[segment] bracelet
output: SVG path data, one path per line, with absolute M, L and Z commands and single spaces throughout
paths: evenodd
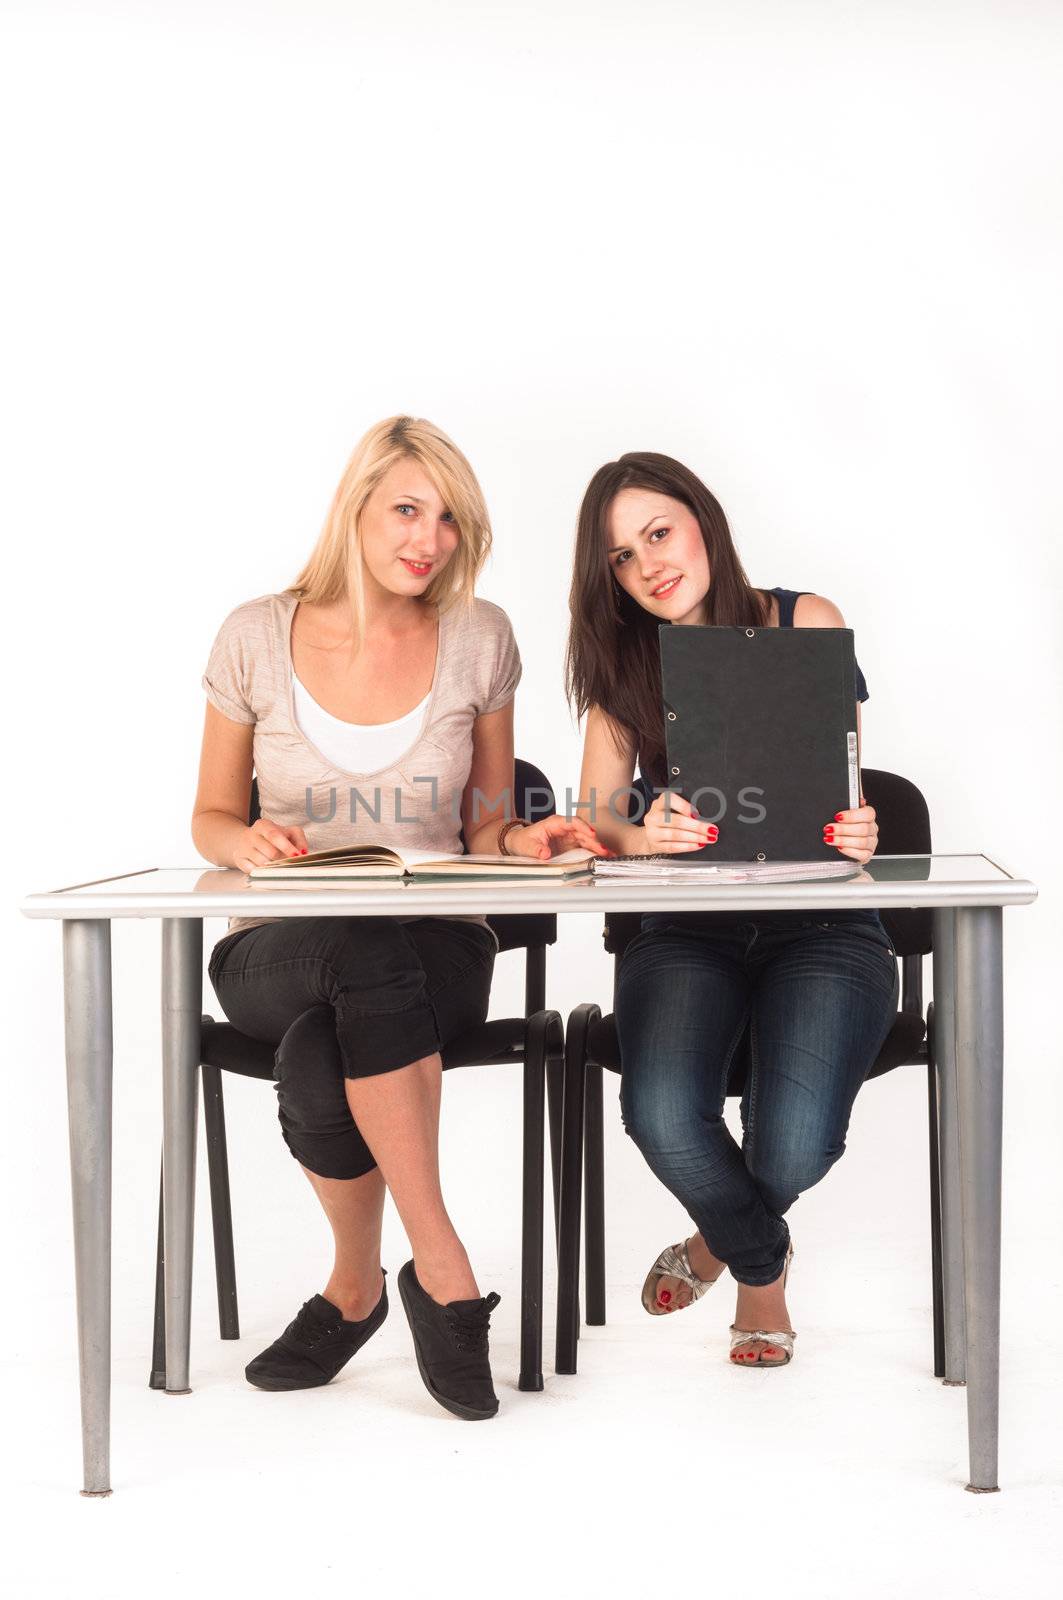
M 506 848 L 505 841 L 508 835 L 515 829 L 526 826 L 520 819 L 512 819 L 501 824 L 499 828 L 496 841 L 498 853 L 505 856 L 515 854 Z

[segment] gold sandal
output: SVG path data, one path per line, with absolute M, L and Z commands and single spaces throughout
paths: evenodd
M 741 1330 L 732 1324 L 730 1328 L 731 1336 L 729 1358 L 736 1367 L 775 1367 L 787 1364 L 793 1359 L 796 1332 L 792 1330 Z M 734 1352 L 742 1346 L 758 1340 L 764 1341 L 768 1345 L 784 1352 L 784 1359 L 764 1359 L 765 1351 L 758 1352 L 755 1360 L 733 1360 Z M 785 1289 L 794 1250 L 790 1242 L 784 1268 L 783 1285 Z
M 703 1280 L 692 1270 L 685 1240 L 665 1248 L 658 1257 L 644 1282 L 641 1298 L 645 1310 L 652 1315 L 663 1315 L 668 1313 L 657 1304 L 657 1293 L 660 1280 L 664 1277 L 673 1277 L 688 1285 L 692 1292 L 691 1304 L 705 1294 L 722 1273 L 712 1280 Z M 675 1309 L 686 1309 L 684 1305 Z

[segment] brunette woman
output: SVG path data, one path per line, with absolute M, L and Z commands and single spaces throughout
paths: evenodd
M 782 1365 L 792 1358 L 795 1338 L 784 1296 L 792 1247 L 785 1213 L 842 1155 L 852 1104 L 896 1012 L 896 957 L 876 911 L 817 913 L 647 914 L 620 967 L 615 1007 L 622 1062 L 621 1102 L 625 1125 L 651 1168 L 690 1215 L 696 1232 L 660 1253 L 643 1284 L 642 1304 L 653 1315 L 684 1309 L 729 1269 L 738 1287 L 729 1359 L 742 1366 Z M 658 625 L 844 627 L 838 607 L 818 594 L 749 584 L 719 502 L 691 470 L 665 455 L 632 452 L 602 467 L 591 480 L 579 514 L 568 659 L 569 692 L 586 725 L 580 799 L 602 842 L 622 854 L 683 852 L 715 845 L 718 830 L 666 787 Z M 823 819 L 824 837 L 840 854 L 865 864 L 877 848 L 875 812 L 866 804 Z M 740 1049 L 748 1055 L 740 1146 L 724 1123 L 724 1104 L 731 1064 Z M 636 763 L 655 796 L 640 827 L 607 800 L 630 786 Z M 857 667 L 856 714 L 868 691 Z

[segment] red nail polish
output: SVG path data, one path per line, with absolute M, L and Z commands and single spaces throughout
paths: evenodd
M 835 817 L 834 821 L 842 821 L 844 814 L 842 813 L 838 813 Z
M 661 1304 L 666 1304 L 670 1303 L 672 1297 L 670 1291 L 660 1291 L 658 1298 Z

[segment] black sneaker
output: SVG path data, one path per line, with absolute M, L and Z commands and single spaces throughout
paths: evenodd
M 488 1330 L 491 1311 L 500 1303 L 497 1292 L 480 1299 L 453 1301 L 444 1306 L 433 1300 L 419 1284 L 412 1259 L 401 1268 L 397 1280 L 402 1302 L 411 1328 L 419 1371 L 431 1395 L 450 1413 L 467 1420 L 482 1420 L 496 1415 L 499 1403 L 493 1389 L 488 1354 Z
M 364 1320 L 346 1321 L 338 1308 L 319 1293 L 305 1303 L 295 1318 L 275 1342 L 252 1360 L 245 1369 L 245 1375 L 250 1383 L 264 1390 L 285 1391 L 321 1386 L 330 1382 L 347 1362 L 383 1323 L 388 1313 L 386 1280 L 378 1304 Z

